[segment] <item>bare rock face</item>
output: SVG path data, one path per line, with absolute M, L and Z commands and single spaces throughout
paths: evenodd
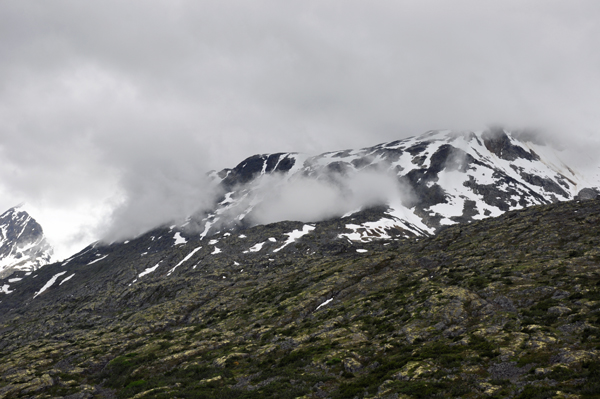
M 15 207 L 10 209 L 0 216 L 0 278 L 6 277 L 17 271 L 31 272 L 50 262 L 53 251 L 51 247 L 46 240 L 41 226 L 24 210 L 20 207 Z

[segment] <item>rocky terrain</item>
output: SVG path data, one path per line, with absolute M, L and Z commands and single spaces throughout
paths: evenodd
M 553 203 L 507 212 L 498 217 L 444 227 L 434 236 L 361 241 L 338 237 L 347 224 L 378 220 L 384 208 L 318 223 L 282 222 L 217 234 L 204 240 L 187 238 L 172 228 L 159 229 L 125 243 L 91 247 L 66 262 L 49 265 L 10 286 L 14 293 L 0 295 L 0 398 L 426 398 L 593 398 L 600 397 L 600 205 L 599 199 Z
M 234 168 L 210 174 L 216 193 L 214 205 L 170 226 L 159 227 L 124 242 L 95 243 L 62 262 L 47 265 L 50 253 L 40 226 L 23 210 L 15 207 L 0 217 L 1 261 L 8 264 L 0 276 L 0 398 L 428 398 L 432 397 L 497 398 L 600 398 L 600 248 L 600 198 L 582 175 L 563 164 L 555 152 L 527 134 L 496 129 L 480 132 L 432 131 L 420 136 L 366 148 L 328 153 L 313 157 L 292 153 L 253 155 Z

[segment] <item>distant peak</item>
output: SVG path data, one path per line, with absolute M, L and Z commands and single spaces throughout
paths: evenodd
M 42 227 L 29 213 L 25 208 L 26 203 L 22 203 L 4 212 L 0 217 L 0 278 L 6 277 L 16 271 L 33 271 L 50 262 L 53 251 L 45 238 Z
M 23 212 L 25 213 L 29 213 L 26 208 L 27 208 L 27 204 L 26 202 L 22 202 L 17 205 L 10 208 L 5 212 L 5 214 L 10 213 L 19 213 Z

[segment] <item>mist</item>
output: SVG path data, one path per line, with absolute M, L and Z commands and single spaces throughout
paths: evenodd
M 278 174 L 263 176 L 254 184 L 253 197 L 265 199 L 256 206 L 251 214 L 251 221 L 255 224 L 265 224 L 287 220 L 292 221 L 315 222 L 341 216 L 370 207 L 389 204 L 401 204 L 408 205 L 415 199 L 410 187 L 399 182 L 396 176 L 381 170 L 364 170 L 344 174 L 324 175 L 317 179 L 300 175 L 288 179 L 284 176 Z
M 101 239 L 105 242 L 122 241 L 126 239 L 135 237 L 156 227 L 167 224 L 176 224 L 181 225 L 191 215 L 209 210 L 215 203 L 221 192 L 219 188 L 206 174 L 202 168 L 191 164 L 181 164 L 155 160 L 155 164 L 145 164 L 124 170 L 120 183 L 124 190 L 122 199 L 112 210 L 106 225 L 101 233 Z M 184 166 L 182 169 L 176 166 Z

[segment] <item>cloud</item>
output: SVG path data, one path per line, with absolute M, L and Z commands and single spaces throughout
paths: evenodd
M 123 168 L 120 184 L 124 192 L 124 200 L 112 210 L 106 229 L 102 233 L 102 240 L 107 241 L 122 240 L 136 236 L 158 226 L 168 223 L 181 223 L 192 214 L 206 210 L 213 206 L 220 192 L 218 187 L 212 182 L 204 172 L 206 165 L 201 161 L 194 163 L 198 156 L 201 160 L 201 153 L 186 154 L 181 147 L 182 152 L 169 155 L 180 157 L 188 162 L 173 162 L 162 154 L 153 159 L 153 162 L 140 162 Z
M 394 175 L 379 170 L 361 170 L 363 171 L 322 175 L 318 178 L 298 175 L 289 179 L 285 176 L 277 174 L 263 176 L 253 183 L 252 198 L 264 199 L 253 210 L 249 218 L 256 224 L 264 224 L 288 220 L 295 221 L 314 222 L 342 216 L 347 213 L 353 212 L 373 206 L 397 203 L 409 204 L 413 199 L 413 194 L 410 188 L 400 183 Z
M 48 212 L 77 212 L 79 222 L 64 226 L 46 226 L 46 231 L 55 229 L 58 242 L 74 236 L 97 237 L 103 232 L 133 234 L 149 225 L 174 218 L 205 201 L 205 189 L 200 177 L 208 170 L 230 167 L 254 153 L 297 151 L 312 154 L 344 148 L 356 148 L 415 135 L 431 129 L 480 129 L 493 122 L 514 128 L 534 127 L 585 153 L 586 166 L 593 164 L 599 147 L 600 107 L 600 53 L 596 51 L 600 33 L 600 4 L 595 0 L 580 0 L 568 3 L 556 0 L 485 2 L 474 0 L 377 1 L 221 1 L 109 0 L 101 2 L 8 0 L 0 4 L 0 185 L 0 205 L 5 209 L 25 200 Z M 89 209 L 103 210 L 90 221 Z M 322 194 L 327 201 L 327 189 L 308 187 Z

